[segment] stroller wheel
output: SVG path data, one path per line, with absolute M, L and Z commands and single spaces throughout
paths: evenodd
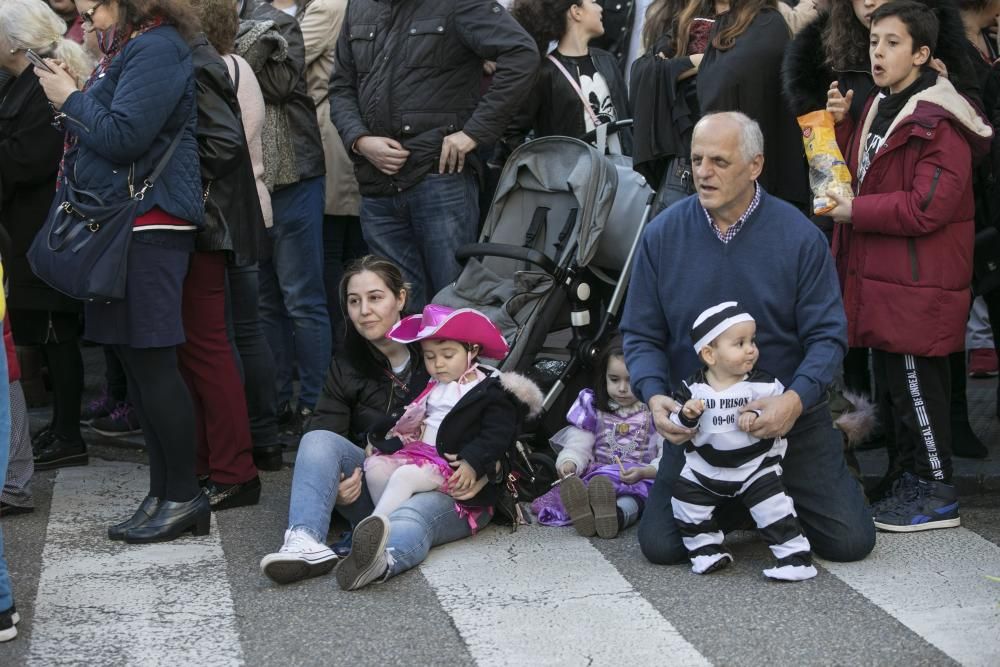
M 555 466 L 555 460 L 547 454 L 539 452 L 532 452 L 527 456 L 534 470 L 533 477 L 529 474 L 523 475 L 519 482 L 519 501 L 531 501 L 549 491 L 553 482 L 558 478 Z

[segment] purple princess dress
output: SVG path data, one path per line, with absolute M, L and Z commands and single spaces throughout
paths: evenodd
M 560 451 L 557 460 L 557 470 L 566 462 L 574 462 L 585 484 L 596 475 L 608 477 L 612 482 L 617 496 L 632 496 L 643 506 L 654 480 L 644 479 L 628 485 L 620 480 L 621 470 L 652 465 L 658 467 L 664 441 L 654 427 L 651 413 L 643 402 L 637 402 L 627 407 L 620 407 L 612 402 L 613 412 L 598 410 L 594 403 L 594 392 L 590 389 L 583 389 L 567 414 L 569 425 L 550 438 L 550 442 Z M 569 516 L 562 504 L 557 486 L 533 502 L 532 509 L 538 516 L 539 523 L 552 526 L 571 525 Z

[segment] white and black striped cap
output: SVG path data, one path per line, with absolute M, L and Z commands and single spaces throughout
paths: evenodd
M 691 337 L 696 354 L 700 353 L 701 349 L 710 343 L 730 327 L 741 322 L 754 321 L 753 317 L 739 306 L 735 300 L 718 304 L 703 311 L 696 320 L 691 330 Z

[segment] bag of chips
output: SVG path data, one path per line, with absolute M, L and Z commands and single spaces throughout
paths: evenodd
M 833 117 L 831 113 L 825 110 L 819 110 L 798 117 L 797 121 L 802 131 L 804 147 L 809 166 L 809 180 L 813 195 L 813 210 L 816 215 L 825 215 L 835 208 L 836 202 L 826 195 L 829 191 L 848 198 L 853 198 L 851 175 L 836 140 Z

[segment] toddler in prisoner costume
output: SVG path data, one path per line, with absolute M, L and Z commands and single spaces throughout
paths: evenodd
M 499 330 L 484 314 L 472 309 L 454 309 L 430 303 L 420 315 L 409 316 L 397 323 L 385 336 L 403 344 L 419 341 L 430 380 L 426 388 L 407 408 L 385 438 L 368 438 L 373 454 L 364 463 L 366 484 L 376 505 L 373 514 L 387 516 L 416 493 L 431 491 L 458 492 L 471 490 L 481 476 L 496 471 L 496 464 L 513 444 L 524 415 L 538 410 L 542 400 L 541 392 L 532 382 L 514 373 L 501 373 L 478 363 L 479 354 L 491 359 L 504 359 L 509 348 Z M 483 513 L 492 513 L 492 507 L 457 503 L 459 514 L 467 517 L 474 533 Z
M 786 494 L 781 478 L 781 463 L 788 442 L 782 437 L 759 439 L 749 433 L 760 413 L 747 405 L 760 398 L 780 395 L 785 389 L 780 381 L 755 367 L 759 354 L 755 339 L 756 329 L 754 318 L 733 301 L 713 306 L 700 314 L 690 332 L 695 350 L 705 366 L 685 381 L 674 397 L 683 404 L 681 411 L 670 416 L 675 423 L 698 430 L 685 445 L 686 462 L 673 488 L 672 509 L 695 573 L 703 574 L 725 568 L 733 558 L 723 547 L 724 536 L 713 517 L 717 505 L 725 499 L 736 498 L 747 508 L 778 562 L 763 573 L 771 579 L 795 581 L 816 577 L 817 572 L 811 561 L 811 547 L 800 527 L 791 498 Z

